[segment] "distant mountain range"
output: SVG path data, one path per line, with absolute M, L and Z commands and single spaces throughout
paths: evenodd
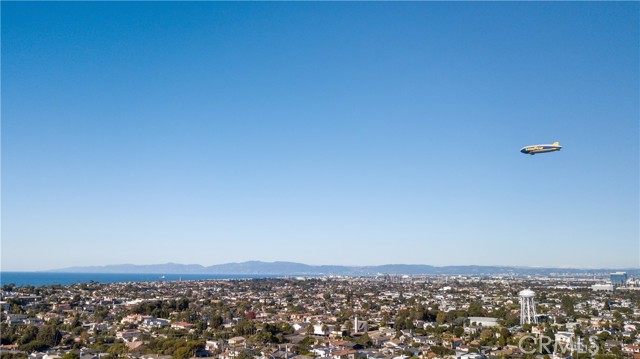
M 53 270 L 49 272 L 87 273 L 127 273 L 160 274 L 247 274 L 256 275 L 260 274 L 271 275 L 333 275 L 362 276 L 383 274 L 396 275 L 555 275 L 569 274 L 592 275 L 600 275 L 622 270 L 620 269 L 593 269 L 559 268 L 512 267 L 504 266 L 478 266 L 474 265 L 460 266 L 436 266 L 416 264 L 392 264 L 373 266 L 308 265 L 300 263 L 276 261 L 276 262 L 249 261 L 238 263 L 230 263 L 207 266 L 195 264 L 181 264 L 173 263 L 146 265 L 123 264 L 119 265 L 72 267 Z M 629 275 L 634 276 L 640 275 L 640 268 L 624 269 Z

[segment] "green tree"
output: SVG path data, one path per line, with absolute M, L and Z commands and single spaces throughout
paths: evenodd
M 49 346 L 41 341 L 35 340 L 20 346 L 19 349 L 21 350 L 29 353 L 39 351 L 43 351 L 49 348 Z
M 254 359 L 254 357 L 252 353 L 247 350 L 242 350 L 244 351 L 240 352 L 236 358 L 237 359 Z
M 569 315 L 574 315 L 575 311 L 574 310 L 575 301 L 573 297 L 567 296 L 563 296 L 561 300 L 561 306 L 564 311 Z
M 475 317 L 481 317 L 485 315 L 483 308 L 481 303 L 472 303 L 467 310 L 468 316 Z
M 221 328 L 224 322 L 223 317 L 218 314 L 217 313 L 212 316 L 210 321 L 210 325 L 212 328 L 217 329 Z
M 448 348 L 446 348 L 442 346 L 432 346 L 431 349 L 433 352 L 442 357 L 450 355 L 452 355 L 456 352 Z
M 272 333 L 272 332 L 263 329 L 257 333 L 253 336 L 253 340 L 259 343 L 263 344 L 274 343 L 276 340 Z
M 21 335 L 17 342 L 17 343 L 21 345 L 26 344 L 36 339 L 38 334 L 39 330 L 37 326 L 29 325 L 31 326 L 28 326 L 23 330 Z
M 15 283 L 8 283 L 10 284 L 2 285 L 2 290 L 8 292 L 12 292 L 16 285 Z
M 323 333 L 323 334 L 327 335 L 329 331 L 329 327 L 325 324 L 323 324 L 321 329 Z
M 189 299 L 186 297 L 182 297 L 181 300 L 180 298 L 176 304 L 176 308 L 179 311 L 183 311 L 189 308 Z
M 119 357 L 127 353 L 128 349 L 126 345 L 123 343 L 115 343 L 109 348 L 108 353 Z
M 59 344 L 62 338 L 62 334 L 57 328 L 55 324 L 49 324 L 40 329 L 37 335 L 37 340 L 45 344 L 50 347 L 53 347 Z
M 256 328 L 252 320 L 247 319 L 243 319 L 236 325 L 235 330 L 238 335 L 243 335 L 241 336 L 250 335 L 256 332 Z
M 613 316 L 616 322 L 621 323 L 623 320 L 622 314 L 617 310 L 613 312 Z
M 178 359 L 189 359 L 191 356 L 191 354 L 188 348 L 186 347 L 180 347 L 176 349 L 173 355 L 173 358 Z
M 26 354 L 22 353 L 14 353 L 3 351 L 4 352 L 0 352 L 0 359 L 28 359 L 28 357 Z
M 373 341 L 372 340 L 368 335 L 369 334 L 365 333 L 363 335 L 356 339 L 356 342 L 366 348 L 370 347 L 373 345 Z
M 69 352 L 62 356 L 62 359 L 80 359 L 80 357 L 78 353 L 74 352 Z
M 345 330 L 347 333 L 347 335 L 351 335 L 350 334 L 353 328 L 353 323 L 349 320 L 348 320 L 344 323 L 345 329 Z

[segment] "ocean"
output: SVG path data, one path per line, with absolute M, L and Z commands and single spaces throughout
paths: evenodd
M 0 285 L 10 284 L 12 283 L 18 286 L 25 286 L 29 285 L 34 286 L 65 285 L 94 282 L 103 283 L 132 282 L 154 282 L 165 281 L 219 279 L 242 279 L 265 278 L 275 278 L 286 277 L 283 275 L 262 275 L 258 274 L 236 275 L 194 274 L 144 274 L 122 273 L 65 273 L 43 272 L 0 272 Z

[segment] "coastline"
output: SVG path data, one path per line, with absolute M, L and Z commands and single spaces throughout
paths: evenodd
M 235 279 L 276 278 L 285 277 L 285 275 L 263 274 L 169 274 L 147 273 L 93 273 L 71 272 L 30 272 L 2 271 L 0 274 L 0 285 L 14 284 L 19 287 L 24 286 L 70 285 L 93 282 L 102 283 L 139 282 L 167 282 L 196 280 Z

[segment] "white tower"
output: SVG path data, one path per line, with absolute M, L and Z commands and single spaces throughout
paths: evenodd
M 520 325 L 529 324 L 533 324 L 537 323 L 535 304 L 535 292 L 529 289 L 526 289 L 519 292 L 520 303 L 521 305 L 520 314 Z
M 354 325 L 354 333 L 358 334 L 358 324 L 359 326 L 357 315 L 355 316 Z

